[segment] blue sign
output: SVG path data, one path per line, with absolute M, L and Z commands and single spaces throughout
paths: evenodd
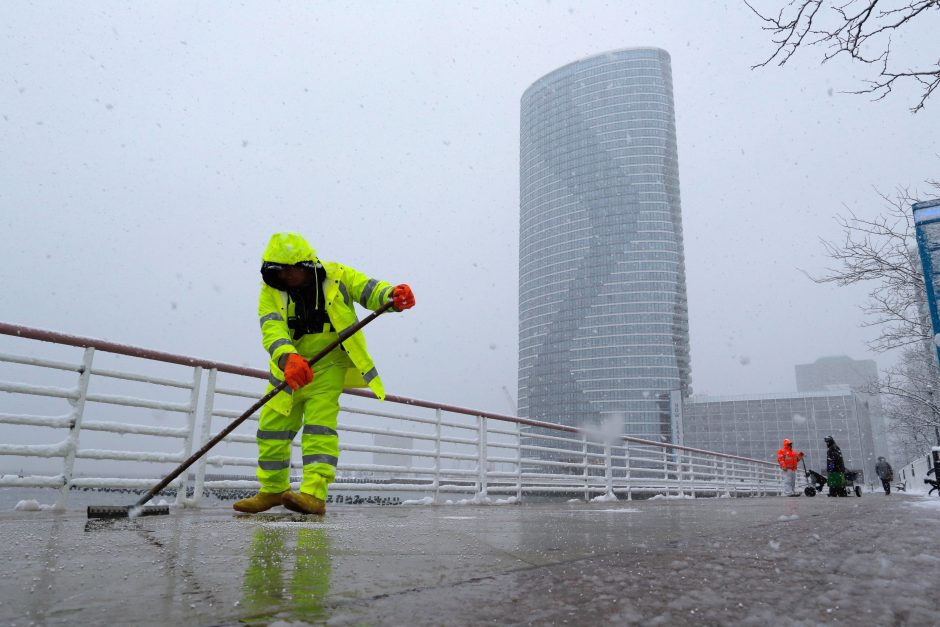
M 912 204 L 912 208 L 915 226 L 915 231 L 924 278 L 934 340 L 939 362 L 940 362 L 940 314 L 938 314 L 937 295 L 940 290 L 937 272 L 940 272 L 940 199 Z

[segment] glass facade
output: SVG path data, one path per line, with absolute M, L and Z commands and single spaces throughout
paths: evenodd
M 876 362 L 872 360 L 855 360 L 845 356 L 821 357 L 811 364 L 795 365 L 797 392 L 830 391 L 841 386 L 848 387 L 868 404 L 874 450 L 872 455 L 891 457 L 888 442 L 887 430 L 884 419 L 884 413 L 879 394 L 869 393 L 877 389 L 878 373 Z
M 657 439 L 670 437 L 670 391 L 688 391 L 690 380 L 689 343 L 676 136 L 669 53 L 650 47 L 607 52 L 565 66 L 539 79 L 525 91 L 521 103 L 520 190 L 519 415 L 566 425 L 587 426 L 622 422 L 624 434 Z
M 693 397 L 685 401 L 682 408 L 684 442 L 686 446 L 776 462 L 776 453 L 785 438 L 793 441 L 795 450 L 804 451 L 807 468 L 826 474 L 826 450 L 824 438 L 831 435 L 842 451 L 847 469 L 862 470 L 866 480 L 873 480 L 875 463 L 870 422 L 870 405 L 863 395 L 846 390 L 842 392 L 813 392 L 800 394 L 720 397 Z

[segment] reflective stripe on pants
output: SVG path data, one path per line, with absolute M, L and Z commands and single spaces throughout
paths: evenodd
M 259 453 L 257 476 L 263 492 L 281 492 L 289 489 L 291 446 L 292 440 L 285 435 L 303 431 L 301 439 L 303 474 L 300 491 L 325 500 L 329 483 L 335 479 L 339 450 L 336 432 L 340 393 L 342 392 L 346 368 L 336 364 L 326 364 L 321 371 L 314 368 L 315 376 L 312 383 L 294 392 L 291 415 L 285 416 L 266 406 L 261 409 L 257 438 Z

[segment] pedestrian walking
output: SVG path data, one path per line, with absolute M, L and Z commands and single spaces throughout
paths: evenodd
M 796 472 L 799 462 L 804 456 L 804 452 L 798 452 L 793 450 L 792 441 L 788 439 L 783 439 L 783 445 L 777 452 L 777 460 L 782 472 L 783 492 L 785 496 L 799 496 L 795 489 Z
M 875 469 L 876 473 L 881 481 L 885 494 L 886 495 L 890 495 L 891 487 L 891 483 L 894 479 L 893 469 L 883 456 L 879 456 Z
M 318 259 L 315 251 L 302 236 L 294 233 L 278 233 L 272 236 L 263 255 L 261 270 L 262 280 L 258 309 L 263 348 L 270 355 L 268 392 L 285 380 L 289 387 L 278 393 L 261 409 L 257 434 L 258 454 L 257 477 L 262 487 L 256 495 L 236 502 L 232 507 L 239 512 L 258 513 L 279 505 L 303 514 L 323 514 L 329 485 L 335 478 L 339 452 L 337 426 L 340 394 L 344 387 L 369 387 L 379 399 L 385 399 L 384 387 L 367 349 L 363 333 L 356 332 L 311 367 L 307 361 L 339 338 L 340 332 L 357 323 L 354 303 L 375 311 L 391 298 L 397 311 L 411 308 L 416 303 L 411 288 L 406 284 L 393 285 L 377 280 L 347 266 Z M 301 443 L 303 472 L 299 492 L 292 492 L 289 481 L 291 442 L 302 429 Z

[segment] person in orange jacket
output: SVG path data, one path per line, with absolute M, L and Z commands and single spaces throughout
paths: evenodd
M 804 456 L 804 452 L 798 452 L 793 450 L 792 441 L 788 439 L 784 439 L 782 448 L 777 451 L 777 459 L 783 474 L 783 491 L 786 496 L 799 496 L 799 493 L 795 491 L 795 486 L 796 472 L 799 462 Z

